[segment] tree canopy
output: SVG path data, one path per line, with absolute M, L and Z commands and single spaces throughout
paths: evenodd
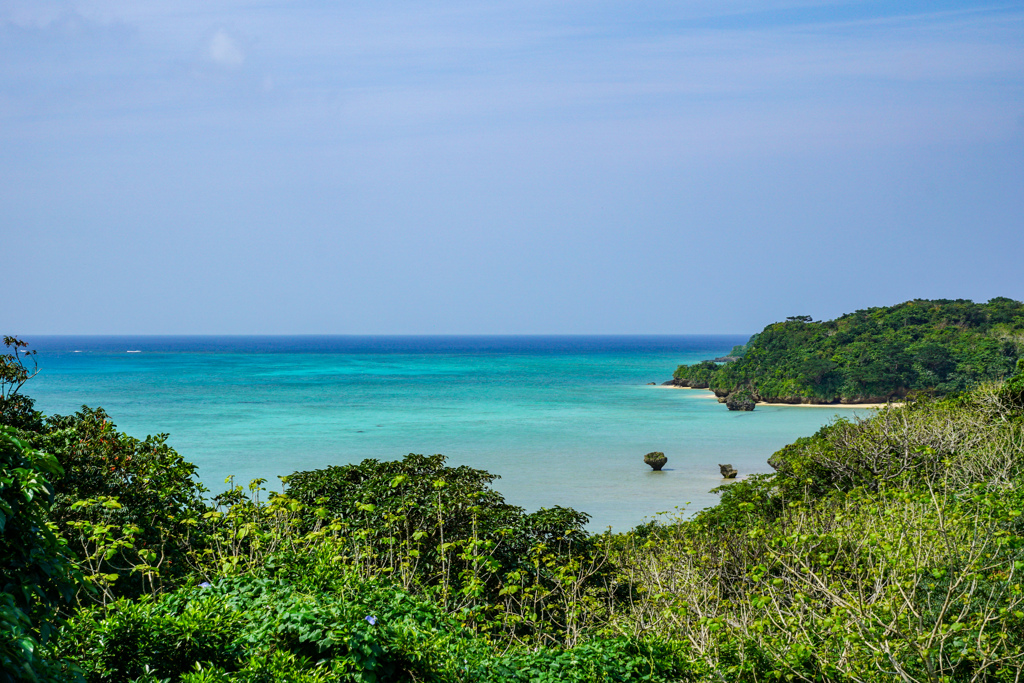
M 966 391 L 981 382 L 1006 378 L 1014 372 L 1017 359 L 1024 355 L 1024 303 L 1001 297 L 980 305 L 967 300 L 913 300 L 893 306 L 863 309 L 829 321 L 815 321 L 805 314 L 768 325 L 742 348 L 732 350 L 739 359 L 724 364 L 710 361 L 680 366 L 674 374 L 676 384 L 714 390 L 721 398 L 741 390 L 750 392 L 757 400 L 773 402 L 882 402 L 915 393 L 942 396 Z

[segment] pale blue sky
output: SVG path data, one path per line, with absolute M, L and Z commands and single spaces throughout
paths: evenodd
M 159 0 L 0 0 L 0 204 L 6 287 L 0 302 L 1 333 L 749 333 L 789 314 L 820 317 L 916 298 L 1024 297 L 1024 3 L 763 1 L 653 2 L 314 2 Z

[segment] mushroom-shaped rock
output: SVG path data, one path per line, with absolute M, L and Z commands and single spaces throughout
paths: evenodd
M 667 462 L 667 458 L 663 452 L 650 452 L 644 456 L 644 462 L 650 466 L 655 471 L 660 471 Z
M 734 479 L 738 475 L 738 471 L 733 468 L 731 464 L 719 464 L 720 469 L 723 479 Z
M 731 411 L 754 411 L 756 403 L 752 395 L 747 392 L 743 391 L 741 392 L 735 392 L 728 395 L 725 400 L 727 408 Z

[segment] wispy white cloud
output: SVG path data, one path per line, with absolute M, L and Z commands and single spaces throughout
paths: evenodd
M 668 30 L 655 14 L 683 20 L 780 10 L 820 9 L 834 3 L 805 1 L 656 4 L 635 17 L 622 3 L 453 3 L 443 6 L 357 3 L 328 7 L 306 3 L 231 3 L 214 7 L 185 0 L 141 4 L 97 1 L 76 5 L 97 26 L 126 21 L 136 38 L 114 46 L 62 45 L 93 66 L 86 76 L 98 79 L 95 97 L 103 97 L 107 78 L 129 76 L 139 103 L 159 102 L 159 117 L 175 115 L 165 93 L 179 93 L 182 114 L 208 93 L 192 82 L 198 73 L 186 67 L 198 41 L 203 60 L 231 70 L 252 72 L 252 82 L 241 81 L 216 103 L 228 120 L 249 107 L 254 93 L 272 93 L 294 113 L 318 108 L 323 100 L 374 101 L 369 108 L 388 114 L 374 119 L 419 121 L 421 127 L 502 120 L 553 119 L 561 110 L 567 123 L 588 119 L 664 117 L 708 108 L 712 121 L 726 114 L 736 102 L 763 102 L 765 111 L 788 106 L 807 112 L 846 108 L 851 97 L 862 107 L 886 103 L 896 96 L 910 107 L 914 96 L 927 117 L 940 120 L 944 97 L 959 102 L 991 85 L 985 106 L 1010 106 L 1005 83 L 1024 85 L 1024 12 L 1007 10 L 995 17 L 982 10 L 823 21 L 818 17 L 780 24 L 725 26 L 685 23 Z M 27 38 L 5 56 L 8 72 L 45 73 L 46 51 L 25 49 Z M 0 84 L 8 98 L 18 99 L 16 79 Z M 152 38 L 167 26 L 176 26 L 174 40 Z M 112 115 L 123 97 L 107 100 Z M 248 47 L 258 43 L 259 55 Z
M 235 39 L 223 29 L 218 29 L 211 37 L 208 42 L 207 51 L 208 58 L 215 63 L 222 66 L 232 68 L 240 67 L 245 62 L 245 55 Z

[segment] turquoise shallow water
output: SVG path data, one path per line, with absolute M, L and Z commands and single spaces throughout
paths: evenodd
M 591 529 L 628 529 L 656 513 L 682 507 L 692 511 L 717 502 L 709 490 L 721 483 L 717 463 L 731 463 L 743 475 L 770 470 L 765 460 L 779 447 L 815 430 L 838 414 L 866 413 L 848 408 L 759 407 L 752 413 L 729 412 L 707 392 L 646 386 L 669 379 L 676 365 L 722 355 L 746 336 L 684 336 L 680 337 L 417 337 L 34 338 L 41 371 L 24 389 L 45 413 L 71 413 L 83 404 L 104 407 L 122 430 L 137 436 L 166 431 L 178 452 L 197 465 L 203 483 L 217 491 L 231 474 L 241 483 L 260 476 L 279 491 L 278 476 L 300 470 L 361 461 L 365 458 L 394 459 L 408 453 L 444 453 L 453 465 L 470 465 L 502 476 L 494 485 L 508 501 L 531 510 L 552 505 L 571 506 L 592 515 Z M 664 451 L 670 460 L 662 473 L 653 473 L 641 460 L 651 450 Z

